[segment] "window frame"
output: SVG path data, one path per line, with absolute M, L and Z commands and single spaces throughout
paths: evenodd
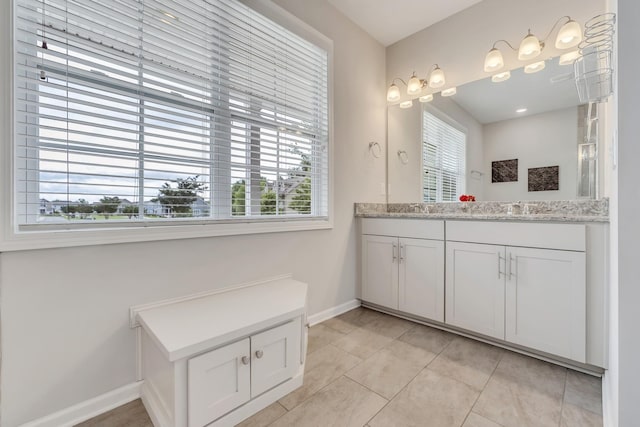
M 329 229 L 333 227 L 333 41 L 284 9 L 270 1 L 258 0 L 238 0 L 250 8 L 302 38 L 327 51 L 327 112 L 328 116 L 327 173 L 327 217 L 296 217 L 276 216 L 265 218 L 240 217 L 228 220 L 200 218 L 161 222 L 155 221 L 124 222 L 116 224 L 100 224 L 98 228 L 59 227 L 37 226 L 27 231 L 18 231 L 17 216 L 15 212 L 17 201 L 14 160 L 16 131 L 13 107 L 14 91 L 14 78 L 17 66 L 14 55 L 16 8 L 13 1 L 0 2 L 0 30 L 2 38 L 10 42 L 0 45 L 0 96 L 0 174 L 2 181 L 0 185 L 0 252 L 20 250 L 166 240 L 265 233 Z
M 424 132 L 424 114 L 428 113 L 464 134 L 465 138 L 464 144 L 465 170 L 463 171 L 465 192 L 466 192 L 468 183 L 467 180 L 468 152 L 469 150 L 468 145 L 469 129 L 450 116 L 434 106 L 426 104 L 423 104 L 423 106 L 420 117 L 421 138 L 420 155 L 420 192 L 421 198 L 424 203 L 439 203 L 456 202 L 459 200 L 445 201 L 438 202 L 436 197 L 436 201 L 432 202 L 428 202 L 424 201 L 424 193 L 423 176 L 425 167 L 424 162 L 424 147 L 425 143 Z

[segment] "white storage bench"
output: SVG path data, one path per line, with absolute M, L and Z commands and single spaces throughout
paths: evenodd
M 156 427 L 232 426 L 272 403 L 302 385 L 306 347 L 306 312 L 307 284 L 289 278 L 279 278 L 222 291 L 149 307 L 132 308 L 133 315 L 142 328 L 140 347 L 143 379 L 142 400 Z

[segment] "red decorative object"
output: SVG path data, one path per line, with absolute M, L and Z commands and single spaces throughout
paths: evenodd
M 462 194 L 459 198 L 460 201 L 463 202 L 467 202 L 471 201 L 475 203 L 476 199 L 474 195 L 470 195 Z

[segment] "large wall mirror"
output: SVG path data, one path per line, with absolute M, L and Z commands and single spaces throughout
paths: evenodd
M 460 194 L 474 194 L 477 200 L 565 200 L 597 197 L 599 192 L 597 151 L 598 139 L 596 105 L 591 108 L 580 103 L 575 85 L 572 66 L 560 65 L 557 57 L 545 61 L 545 69 L 526 75 L 523 69 L 512 70 L 509 80 L 497 83 L 488 78 L 459 86 L 455 95 L 446 98 L 436 93 L 432 102 L 422 103 L 415 99 L 411 108 L 400 108 L 397 104 L 388 107 L 388 202 L 393 203 L 407 203 L 441 201 L 457 201 Z M 460 153 L 455 141 L 462 134 L 465 148 Z

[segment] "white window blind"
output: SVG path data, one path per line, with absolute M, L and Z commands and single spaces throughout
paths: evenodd
M 451 125 L 425 110 L 423 114 L 423 147 L 422 151 L 423 177 L 423 202 L 429 202 L 458 201 L 459 196 L 465 192 L 465 170 L 466 134 Z
M 123 221 L 217 220 L 326 217 L 328 213 L 328 53 L 235 0 L 186 1 L 172 0 L 16 0 L 15 168 L 17 224 L 24 226 L 41 223 L 89 224 Z

